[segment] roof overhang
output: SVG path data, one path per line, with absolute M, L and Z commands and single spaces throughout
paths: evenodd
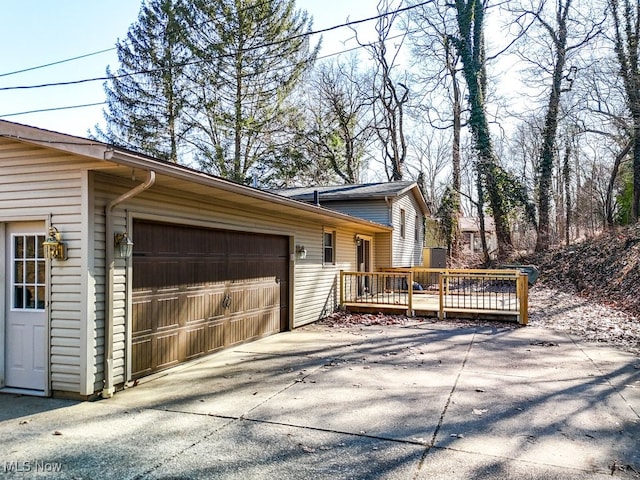
M 239 184 L 180 165 L 165 162 L 134 152 L 116 147 L 97 141 L 0 120 L 0 137 L 8 138 L 18 141 L 79 156 L 95 162 L 87 162 L 85 169 L 100 171 L 130 181 L 132 177 L 143 179 L 147 171 L 155 171 L 156 180 L 153 188 L 167 188 L 241 205 L 245 208 L 278 212 L 292 218 L 297 218 L 328 223 L 335 226 L 347 226 L 356 227 L 364 233 L 374 233 L 392 231 L 390 227 L 351 216 L 318 206 L 287 198 L 255 188 Z

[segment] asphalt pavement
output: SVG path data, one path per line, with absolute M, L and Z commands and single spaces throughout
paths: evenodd
M 534 327 L 484 326 L 433 321 L 413 325 L 346 328 L 311 326 L 233 347 L 200 360 L 149 377 L 109 399 L 90 402 L 0 394 L 0 478 L 123 479 L 575 479 L 640 478 L 640 357 L 610 346 L 588 343 L 562 333 Z

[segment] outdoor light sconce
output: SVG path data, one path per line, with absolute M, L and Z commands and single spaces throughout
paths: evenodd
M 354 242 L 357 246 L 361 246 L 362 242 L 362 240 L 359 235 L 355 235 L 354 238 Z
M 301 245 L 296 245 L 295 251 L 297 259 L 305 259 L 307 254 L 307 251 L 305 246 Z
M 134 243 L 128 236 L 126 232 L 115 234 L 115 239 L 114 241 L 116 249 L 116 255 L 118 258 L 122 258 L 126 259 L 132 256 Z
M 44 257 L 50 259 L 66 260 L 67 258 L 66 245 L 61 240 L 61 234 L 54 225 L 49 228 L 48 236 L 42 244 Z

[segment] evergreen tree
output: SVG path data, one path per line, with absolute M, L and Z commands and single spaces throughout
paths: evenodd
M 268 163 L 284 150 L 288 139 L 284 133 L 288 115 L 295 114 L 288 99 L 305 72 L 311 67 L 317 55 L 317 47 L 312 50 L 307 34 L 312 25 L 306 13 L 295 9 L 295 0 L 191 0 L 188 44 L 195 60 L 189 68 L 193 102 L 190 109 L 192 140 L 196 153 L 196 158 L 202 169 L 238 182 L 250 182 L 252 176 L 268 169 Z
M 120 65 L 115 74 L 107 69 L 108 80 L 105 84 L 107 108 L 104 112 L 106 123 L 106 131 L 96 125 L 96 136 L 100 139 L 118 146 L 135 150 L 157 158 L 176 163 L 183 139 L 185 128 L 182 117 L 185 104 L 185 80 L 183 74 L 188 52 L 183 43 L 184 25 L 180 20 L 183 8 L 180 0 L 151 0 L 143 4 L 136 23 L 131 26 L 125 39 L 117 42 L 116 47 Z

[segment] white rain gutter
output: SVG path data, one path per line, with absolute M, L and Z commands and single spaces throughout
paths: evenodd
M 105 245 L 105 251 L 107 270 L 106 274 L 108 283 L 105 301 L 105 308 L 106 312 L 105 325 L 104 382 L 104 386 L 101 396 L 104 398 L 109 398 L 114 395 L 113 374 L 113 356 L 114 352 L 113 343 L 114 321 L 113 308 L 114 286 L 114 246 L 113 241 L 114 237 L 113 216 L 113 211 L 117 205 L 136 196 L 151 187 L 155 182 L 156 173 L 152 170 L 148 170 L 146 180 L 141 184 L 137 186 L 113 200 L 105 206 L 105 220 L 106 224 Z

